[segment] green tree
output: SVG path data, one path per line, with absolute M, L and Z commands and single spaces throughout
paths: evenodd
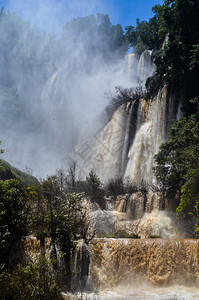
M 47 237 L 51 238 L 51 257 L 55 260 L 54 267 L 56 270 L 59 257 L 59 253 L 57 253 L 57 249 L 63 254 L 63 258 L 65 265 L 62 271 L 62 278 L 60 283 L 70 288 L 70 282 L 72 273 L 71 266 L 71 257 L 76 245 L 76 241 L 81 235 L 85 222 L 83 214 L 81 201 L 84 194 L 74 194 L 76 193 L 68 194 L 66 191 L 63 184 L 63 174 L 58 173 L 59 176 L 52 176 L 47 178 L 40 186 L 36 186 L 36 190 L 33 188 L 31 210 L 31 224 L 30 228 L 40 241 L 42 253 L 43 257 L 45 254 L 45 241 Z
M 157 20 L 157 16 L 156 14 L 153 18 L 149 19 L 149 22 L 145 21 L 140 21 L 138 18 L 136 21 L 136 27 L 132 26 L 127 26 L 126 28 L 125 37 L 128 42 L 133 49 L 134 53 L 136 53 L 140 54 L 145 50 L 153 50 L 157 51 L 162 43 L 164 38 L 160 38 L 159 33 L 158 35 L 159 28 Z
M 191 103 L 190 99 L 197 97 L 199 93 L 199 86 L 197 81 L 199 69 L 198 71 L 196 60 L 197 56 L 197 46 L 199 38 L 199 34 L 197 29 L 199 26 L 199 21 L 198 17 L 199 13 L 199 1 L 184 0 L 168 1 L 165 0 L 163 5 L 159 11 L 158 15 L 159 25 L 159 34 L 164 33 L 167 37 L 163 47 L 157 52 L 155 61 L 157 66 L 156 74 L 163 83 L 171 84 L 181 91 L 181 97 L 183 101 L 183 109 L 185 114 L 189 115 L 196 112 L 197 107 L 195 103 Z
M 95 196 L 100 189 L 101 187 L 101 183 L 100 179 L 97 175 L 92 169 L 89 174 L 90 175 L 86 177 L 87 182 L 90 188 L 91 192 L 93 196 L 94 198 Z
M 56 241 L 60 249 L 63 254 L 64 264 L 65 262 L 65 268 L 63 271 L 65 274 L 65 278 L 62 277 L 62 284 L 70 288 L 71 281 L 72 275 L 71 263 L 77 240 L 82 237 L 81 234 L 85 225 L 85 222 L 82 207 L 82 197 L 85 195 L 82 193 L 73 193 L 71 194 L 67 194 L 59 199 L 61 212 L 58 219 L 57 226 L 56 237 Z
M 11 270 L 13 266 L 12 255 L 18 242 L 20 242 L 22 236 L 27 234 L 27 201 L 28 201 L 26 192 L 20 182 L 14 179 L 4 181 L 0 180 L 0 264 L 6 269 Z
M 173 85 L 179 93 L 179 96 L 182 100 L 182 107 L 185 115 L 187 116 L 196 112 L 197 106 L 189 100 L 198 96 L 199 92 L 198 78 L 199 74 L 198 62 L 199 54 L 198 45 L 199 37 L 199 33 L 197 29 L 199 26 L 199 21 L 198 17 L 199 13 L 199 1 L 187 0 L 164 0 L 163 5 L 157 5 L 152 8 L 154 15 L 148 22 L 137 19 L 136 27 L 130 26 L 126 27 L 126 31 L 125 36 L 127 40 L 134 49 L 134 52 L 141 54 L 144 50 L 148 49 L 155 50 L 155 62 L 157 67 L 155 76 L 147 81 L 147 88 L 149 96 L 153 95 L 165 84 Z
M 178 194 L 179 196 L 179 202 L 176 203 L 178 216 L 188 217 L 191 214 L 194 218 L 198 229 L 199 216 L 198 212 L 199 204 L 199 188 L 198 184 L 199 168 L 199 111 L 197 113 L 179 120 L 175 122 L 171 128 L 169 140 L 160 147 L 160 151 L 155 157 L 156 166 L 155 167 L 155 173 L 158 181 L 161 185 L 165 193 L 168 197 L 173 198 Z
M 0 275 L 0 298 L 6 300 L 13 300 L 11 299 L 20 300 L 36 300 L 64 300 L 63 296 L 61 295 L 61 291 L 54 278 L 53 277 L 53 273 L 51 269 L 51 262 L 45 258 L 41 258 L 35 263 L 28 262 L 30 263 L 25 267 L 17 266 L 12 273 L 4 272 Z
M 49 226 L 48 213 L 48 209 L 47 202 L 43 195 L 42 187 L 41 183 L 37 185 L 33 185 L 29 187 L 28 187 L 30 203 L 29 218 L 29 232 L 31 232 L 36 236 L 40 243 L 41 252 L 41 256 L 45 257 L 46 248 L 45 250 L 46 239 L 49 235 Z

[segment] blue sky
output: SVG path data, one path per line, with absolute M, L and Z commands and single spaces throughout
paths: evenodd
M 121 24 L 123 27 L 136 24 L 136 18 L 140 18 L 142 20 L 147 20 L 153 16 L 151 9 L 154 5 L 163 3 L 163 0 L 0 0 L 0 7 L 4 6 L 6 10 L 14 11 L 24 18 L 30 20 L 32 24 L 36 24 L 39 28 L 60 34 L 63 26 L 68 21 L 81 15 L 81 17 L 100 12 L 109 15 L 112 24 Z

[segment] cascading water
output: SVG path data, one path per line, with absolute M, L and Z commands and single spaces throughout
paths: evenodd
M 153 162 L 154 156 L 158 151 L 160 146 L 168 137 L 170 124 L 176 118 L 178 105 L 176 97 L 168 87 L 164 87 L 154 99 L 147 100 L 143 99 L 122 105 L 115 111 L 109 123 L 95 134 L 95 138 L 86 146 L 89 150 L 88 157 L 83 162 L 82 168 L 87 175 L 92 168 L 104 183 L 110 179 L 122 177 L 137 186 L 151 186 L 155 185 L 155 179 L 153 173 Z M 107 233 L 114 233 L 118 230 L 122 229 L 129 233 L 134 233 L 135 226 L 137 226 L 137 233 L 142 237 L 146 237 L 153 233 L 165 237 L 177 237 L 179 233 L 174 230 L 175 226 L 172 215 L 168 216 L 166 212 L 159 212 L 164 209 L 175 208 L 169 201 L 162 196 L 149 190 L 146 195 L 141 192 L 135 193 L 121 199 L 117 200 L 118 206 L 113 206 L 111 210 L 103 211 L 98 208 L 91 212 L 92 226 L 98 234 Z M 139 61 L 135 63 L 140 71 L 137 75 L 144 74 L 151 75 L 154 70 L 151 51 L 147 51 L 141 55 Z M 136 61 L 137 57 L 130 55 L 129 61 Z M 159 227 L 155 224 L 157 219 L 162 222 Z M 144 217 L 145 213 L 150 214 L 141 222 L 140 220 Z M 139 220 L 139 224 L 134 222 Z M 119 208 L 123 207 L 121 211 Z
M 90 256 L 90 250 L 88 246 L 83 241 L 79 241 L 75 255 L 73 267 L 73 268 L 72 289 L 78 291 L 89 290 L 90 288 L 90 284 L 88 279 L 89 277 Z
M 174 284 L 183 284 L 189 286 L 198 286 L 198 274 L 199 262 L 198 258 L 199 254 L 199 243 L 197 240 L 165 239 L 147 239 L 143 240 L 137 239 L 95 239 L 91 244 L 91 276 L 95 287 L 98 288 L 100 287 L 104 289 L 119 285 L 136 285 L 142 282 L 157 286 L 166 286 Z
M 199 295 L 199 278 L 198 274 L 199 266 L 199 241 L 192 239 L 119 239 L 96 238 L 90 244 L 90 256 L 91 262 L 90 267 L 89 280 L 93 288 L 93 293 L 89 293 L 81 294 L 81 299 L 105 300 L 110 299 L 114 299 L 139 300 L 143 299 L 152 300 L 183 300 L 198 299 Z
M 138 78 L 137 73 L 138 75 L 138 62 L 140 57 L 139 54 L 131 53 L 133 54 L 130 54 L 126 55 L 126 59 L 128 74 L 129 79 L 133 84 L 137 83 Z
M 168 87 L 164 87 L 154 99 L 145 100 L 140 98 L 139 103 L 137 101 L 120 106 L 114 113 L 109 123 L 95 134 L 93 141 L 88 145 L 89 151 L 89 159 L 84 159 L 82 167 L 87 174 L 92 168 L 104 183 L 113 178 L 122 177 L 127 178 L 132 182 L 136 184 L 143 182 L 150 185 L 155 184 L 155 180 L 153 172 L 154 155 L 158 152 L 160 145 L 168 139 L 170 123 L 177 117 L 178 109 L 177 100 L 175 96 Z
M 118 107 L 108 124 L 96 133 L 94 139 L 89 145 L 89 160 L 83 162 L 83 168 L 88 174 L 89 168 L 94 170 L 104 183 L 112 178 L 123 177 L 137 186 L 151 188 L 119 196 L 115 199 L 111 197 L 106 198 L 106 209 L 102 209 L 96 204 L 86 204 L 88 218 L 90 226 L 90 235 L 94 233 L 98 236 L 105 234 L 113 234 L 124 231 L 129 234 L 135 234 L 142 239 L 118 239 L 96 238 L 90 243 L 90 267 L 89 278 L 94 289 L 98 290 L 98 299 L 160 299 L 164 300 L 175 299 L 186 299 L 199 298 L 198 282 L 199 260 L 199 242 L 195 240 L 189 240 L 183 239 L 184 235 L 182 224 L 175 220 L 174 212 L 175 204 L 164 197 L 161 192 L 152 190 L 156 183 L 152 170 L 154 155 L 158 152 L 160 145 L 168 139 L 171 122 L 179 117 L 179 109 L 178 100 L 172 90 L 166 86 L 152 99 L 147 100 L 143 99 Z M 148 51 L 139 58 L 133 54 L 127 58 L 130 71 L 133 62 L 137 71 L 137 81 L 141 84 L 153 73 L 152 52 Z M 96 294 L 86 294 L 87 299 L 96 299 Z M 154 236 L 159 239 L 149 238 Z
M 98 204 L 94 204 L 87 201 L 83 204 L 86 209 L 87 219 L 89 222 L 89 234 L 92 235 L 100 236 L 104 234 L 114 234 L 119 231 L 123 231 L 123 230 L 129 234 L 138 236 L 142 238 L 145 238 L 156 235 L 165 238 L 171 238 L 184 237 L 184 233 L 182 229 L 182 224 L 178 221 L 175 220 L 173 212 L 169 210 L 170 204 L 168 200 L 163 198 L 161 193 L 159 192 L 148 191 L 147 193 L 139 191 L 141 192 L 135 192 L 131 194 L 121 195 L 116 198 L 105 198 L 106 205 L 106 209 L 101 209 Z M 166 208 L 165 212 L 162 208 Z
M 139 85 L 138 84 L 143 86 L 143 88 L 145 87 L 145 83 L 147 78 L 151 76 L 154 72 L 156 68 L 156 67 L 153 61 L 153 51 L 149 50 L 145 50 L 141 55 L 135 53 L 129 54 L 126 57 L 128 74 L 133 86 Z
M 135 134 L 135 130 L 136 118 L 134 118 L 134 121 L 132 117 L 134 112 L 135 115 L 137 111 L 137 103 L 136 101 L 130 104 L 128 108 L 128 114 L 126 120 L 126 127 L 125 134 L 123 142 L 123 146 L 122 153 L 121 161 L 120 176 L 122 177 L 125 171 L 127 160 L 127 158 L 130 146 Z
M 171 123 L 176 117 L 176 98 L 166 87 L 158 93 L 158 94 L 152 101 L 140 100 L 138 112 L 138 119 L 135 138 L 131 147 L 128 154 L 128 159 L 124 176 L 129 177 L 132 182 L 137 183 L 144 182 L 148 184 L 155 184 L 155 179 L 153 175 L 153 160 L 154 156 L 158 151 L 160 146 L 168 137 L 168 130 Z
M 172 287 L 166 290 L 166 287 L 174 285 L 184 285 L 184 287 L 173 289 L 177 291 L 192 286 L 192 294 L 190 293 L 187 298 L 173 298 L 176 299 L 192 299 L 191 295 L 198 297 L 199 293 L 194 291 L 194 288 L 198 287 L 199 249 L 199 242 L 196 240 L 166 239 L 146 240 L 116 239 L 95 239 L 91 245 L 91 277 L 94 285 L 97 289 L 117 291 L 119 295 L 115 294 L 112 299 L 151 299 L 150 294 L 154 285 L 153 292 L 156 296 L 152 299 L 173 299 L 168 297 L 168 292 L 171 293 Z M 143 288 L 145 291 L 149 290 L 149 297 L 143 295 Z M 100 299 L 106 299 L 109 297 L 103 297 Z M 157 289 L 164 286 L 164 289 Z
M 145 50 L 141 55 L 137 65 L 137 82 L 142 85 L 145 86 L 145 83 L 148 77 L 150 77 L 154 72 L 156 68 L 156 67 L 153 61 L 153 51 L 149 50 Z

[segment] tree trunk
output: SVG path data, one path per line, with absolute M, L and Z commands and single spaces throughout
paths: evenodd
M 46 252 L 45 243 L 45 237 L 40 237 L 39 241 L 40 240 L 41 257 L 45 257 Z

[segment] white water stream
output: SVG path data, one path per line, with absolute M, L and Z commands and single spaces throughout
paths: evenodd
M 92 300 L 148 300 L 199 300 L 199 289 L 194 288 L 190 288 L 182 286 L 173 286 L 166 288 L 143 287 L 141 286 L 136 288 L 120 286 L 110 291 L 105 291 L 97 293 L 98 294 L 92 293 L 78 293 L 71 299 Z

